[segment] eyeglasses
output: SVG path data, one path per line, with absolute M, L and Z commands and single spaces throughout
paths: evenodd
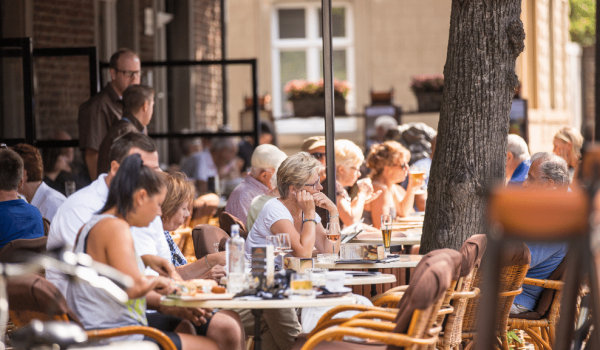
M 318 160 L 321 160 L 324 156 L 325 158 L 325 153 L 319 152 L 314 152 L 316 153 L 312 153 L 311 156 Z
M 317 190 L 319 185 L 320 185 L 320 179 L 317 179 L 315 183 L 311 184 L 305 184 L 305 186 L 310 187 L 311 187 L 315 190 Z
M 349 169 L 355 172 L 360 172 L 360 169 L 357 167 L 349 167 Z
M 121 73 L 126 77 L 130 78 L 134 76 L 140 77 L 141 71 L 135 71 L 123 70 L 115 69 L 116 71 Z
M 406 163 L 402 163 L 394 165 L 395 167 L 399 167 L 403 169 L 407 169 L 408 168 L 408 164 Z

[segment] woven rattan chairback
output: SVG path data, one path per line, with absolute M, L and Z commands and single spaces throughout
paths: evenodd
M 484 234 L 471 236 L 463 245 L 460 250 L 462 258 L 460 277 L 457 283 L 455 291 L 451 296 L 449 302 L 453 309 L 452 313 L 448 315 L 444 325 L 443 337 L 438 340 L 438 347 L 445 349 L 453 349 L 458 347 L 462 341 L 462 326 L 467 306 L 469 300 L 476 297 L 479 293 L 479 289 L 474 287 L 473 283 L 486 247 L 487 239 Z M 437 320 L 438 324 L 442 324 L 443 315 L 439 315 Z
M 527 272 L 531 260 L 529 249 L 524 243 L 520 242 L 507 243 L 507 248 L 504 252 L 500 261 L 501 268 L 498 293 L 494 305 L 482 305 L 486 310 L 496 308 L 498 310 L 495 321 L 495 328 L 496 334 L 501 340 L 503 349 L 506 342 L 507 324 L 511 306 L 516 295 L 521 294 L 523 281 Z M 478 321 L 478 315 L 481 299 L 475 298 L 469 300 L 467 303 L 462 325 L 462 337 L 466 344 L 465 349 L 471 348 L 477 331 Z M 482 274 L 483 270 L 478 268 L 474 275 L 473 285 L 480 289 L 483 282 Z

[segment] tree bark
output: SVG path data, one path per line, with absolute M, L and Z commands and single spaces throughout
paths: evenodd
M 518 78 L 515 73 L 515 60 L 523 50 L 525 34 L 520 20 L 521 0 L 452 0 L 449 40 L 446 64 L 444 70 L 445 80 L 436 147 L 431 168 L 421 249 L 422 254 L 441 248 L 459 249 L 463 242 L 472 235 L 486 232 L 485 214 L 487 189 L 505 179 L 506 149 L 511 101 L 518 83 Z

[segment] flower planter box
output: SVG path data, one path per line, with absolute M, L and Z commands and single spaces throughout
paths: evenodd
M 302 98 L 293 99 L 292 101 L 294 109 L 294 116 L 297 117 L 325 116 L 325 102 L 324 97 L 300 97 Z M 342 116 L 346 115 L 345 107 L 346 101 L 343 97 L 339 96 L 335 96 L 334 99 L 335 116 Z
M 419 112 L 433 112 L 440 111 L 442 100 L 443 92 L 414 92 L 417 99 Z

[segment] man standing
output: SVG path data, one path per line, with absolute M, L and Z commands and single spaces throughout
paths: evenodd
M 141 65 L 139 58 L 136 53 L 128 49 L 120 49 L 112 55 L 109 64 L 111 80 L 104 88 L 101 92 L 93 96 L 87 101 L 80 106 L 78 119 L 80 148 L 84 151 L 85 156 L 85 160 L 91 180 L 95 180 L 98 176 L 97 165 L 100 145 L 108 130 L 116 121 L 120 120 L 123 112 L 123 108 L 121 100 L 123 93 L 128 86 L 139 84 L 140 80 Z
M 566 161 L 558 156 L 544 152 L 534 154 L 531 160 L 531 165 L 527 177 L 521 186 L 531 190 L 545 190 L 568 191 L 569 181 L 569 174 Z M 562 261 L 568 250 L 568 243 L 542 243 L 530 242 L 526 244 L 530 248 L 531 262 L 525 277 L 539 279 L 547 279 Z M 516 314 L 528 312 L 534 309 L 536 305 L 543 288 L 524 284 L 522 293 L 515 297 L 511 310 L 511 314 Z
M 251 203 L 253 198 L 260 195 L 265 194 L 274 189 L 272 185 L 271 179 L 276 173 L 279 166 L 287 157 L 285 153 L 275 146 L 268 144 L 264 144 L 257 147 L 252 154 L 251 163 L 252 167 L 250 172 L 245 178 L 243 182 L 236 187 L 229 197 L 225 211 L 240 219 L 244 223 L 246 222 Z
M 132 85 L 125 90 L 123 94 L 123 106 L 124 110 L 123 117 L 112 126 L 108 130 L 106 135 L 100 146 L 97 167 L 98 174 L 107 173 L 110 169 L 110 164 L 109 155 L 111 146 L 117 138 L 127 133 L 132 132 L 142 133 L 150 122 L 153 114 L 154 98 L 154 89 L 148 86 L 142 85 Z
M 527 145 L 523 138 L 515 134 L 509 134 L 508 137 L 507 147 L 506 178 L 509 185 L 521 185 L 525 180 L 531 165 L 529 153 Z
M 37 208 L 41 212 L 42 216 L 51 222 L 55 214 L 58 209 L 66 199 L 64 195 L 48 186 L 43 180 L 43 162 L 40 153 L 37 148 L 27 144 L 18 144 L 12 148 L 22 159 L 24 164 L 23 179 L 23 184 L 19 189 L 19 193 L 24 196 L 29 203 Z
M 12 241 L 18 239 L 29 239 L 38 238 L 44 236 L 43 224 L 42 217 L 38 209 L 18 197 L 18 189 L 22 183 L 24 167 L 21 157 L 15 152 L 9 149 L 0 149 L 0 214 L 0 249 Z

